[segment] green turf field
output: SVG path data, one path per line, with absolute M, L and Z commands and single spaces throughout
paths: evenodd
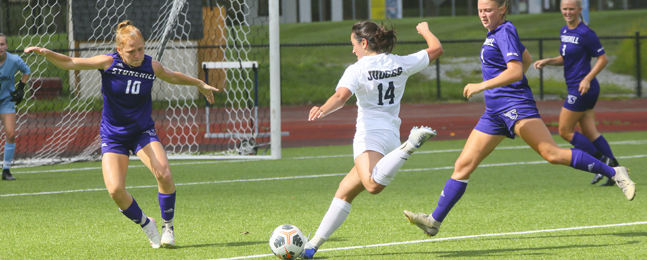
M 504 141 L 472 176 L 466 193 L 444 222 L 439 235 L 430 239 L 403 218 L 402 210 L 431 212 L 465 141 L 431 141 L 411 157 L 389 187 L 379 195 L 362 194 L 355 201 L 347 221 L 316 254 L 319 259 L 481 259 L 647 259 L 647 226 L 645 184 L 647 180 L 647 132 L 605 133 L 620 163 L 631 169 L 638 191 L 635 201 L 627 201 L 619 188 L 591 186 L 592 174 L 546 163 L 519 139 Z M 171 166 L 178 190 L 175 224 L 177 249 L 151 249 L 141 229 L 120 213 L 104 188 L 99 162 L 12 169 L 18 180 L 13 182 L 0 181 L 0 259 L 204 259 L 237 258 L 274 259 L 268 245 L 269 234 L 280 224 L 295 224 L 306 234 L 315 232 L 332 199 L 339 182 L 353 164 L 351 146 L 284 148 L 282 160 L 269 161 L 172 161 Z M 146 214 L 160 220 L 156 183 L 151 173 L 137 161 L 133 161 L 128 176 L 128 188 Z M 558 143 L 566 147 L 571 147 L 560 139 Z

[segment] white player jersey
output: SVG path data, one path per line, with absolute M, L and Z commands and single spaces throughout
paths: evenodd
M 401 121 L 399 117 L 400 104 L 408 77 L 420 71 L 428 66 L 429 62 L 428 54 L 424 49 L 413 54 L 405 56 L 384 53 L 373 56 L 365 56 L 346 69 L 336 88 L 344 87 L 350 90 L 357 97 L 358 114 L 356 128 L 357 132 L 379 129 L 386 129 L 394 131 L 398 136 Z

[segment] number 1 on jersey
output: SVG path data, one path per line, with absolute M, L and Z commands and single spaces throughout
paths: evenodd
M 567 46 L 565 45 L 567 44 L 564 44 L 562 50 L 562 56 L 566 56 L 566 55 L 565 51 Z
M 377 104 L 380 105 L 384 105 L 383 100 L 388 99 L 389 99 L 389 104 L 393 104 L 395 96 L 394 91 L 394 85 L 393 81 L 390 81 L 388 87 L 386 91 L 383 96 L 383 86 L 381 82 L 377 87 L 379 92 L 378 97 L 379 99 Z

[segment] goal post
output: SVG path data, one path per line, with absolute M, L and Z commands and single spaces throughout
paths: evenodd
M 270 0 L 269 19 L 252 15 L 249 10 L 258 10 L 258 1 L 242 0 L 66 0 L 53 1 L 38 1 L 39 4 L 25 3 L 18 51 L 30 46 L 45 47 L 70 56 L 85 58 L 115 52 L 114 34 L 116 25 L 123 20 L 130 20 L 141 30 L 146 42 L 146 53 L 168 68 L 206 81 L 222 91 L 214 93 L 216 100 L 210 105 L 194 86 L 179 86 L 156 80 L 153 90 L 153 117 L 158 135 L 170 159 L 281 159 L 280 92 L 280 56 L 278 34 L 278 0 Z M 102 104 L 100 72 L 94 71 L 67 71 L 59 69 L 42 57 L 32 54 L 21 54 L 32 72 L 23 103 L 17 107 L 17 144 L 14 164 L 26 166 L 101 159 L 99 128 Z M 224 64 L 245 62 L 246 68 L 215 71 L 208 76 L 204 74 L 202 63 L 213 61 Z M 230 135 L 225 138 L 208 138 L 210 133 L 235 132 L 241 135 Z M 239 129 L 230 129 L 234 124 L 249 124 Z M 66 34 L 49 29 L 65 27 Z M 49 87 L 58 91 L 48 92 Z
M 278 131 L 272 131 L 271 137 L 272 147 L 272 159 L 281 159 L 281 115 L 280 72 L 280 28 L 279 24 L 280 16 L 279 0 L 269 0 L 269 21 L 270 63 L 270 101 L 271 129 L 278 129 Z

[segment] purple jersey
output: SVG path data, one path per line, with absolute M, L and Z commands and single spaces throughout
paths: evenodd
M 152 58 L 146 55 L 141 65 L 137 67 L 132 67 L 123 62 L 119 54 L 116 52 L 108 55 L 113 57 L 113 62 L 109 68 L 101 72 L 102 78 L 102 92 L 104 104 L 101 123 L 100 133 L 102 137 L 106 137 L 115 140 L 128 140 L 141 134 L 141 133 L 154 127 L 154 122 L 152 118 L 152 100 L 151 95 L 153 83 L 156 78 L 152 65 Z
M 564 75 L 566 83 L 569 88 L 579 88 L 580 83 L 591 70 L 591 57 L 598 57 L 606 53 L 605 52 L 596 34 L 587 26 L 582 21 L 577 27 L 571 30 L 566 25 L 562 28 L 560 37 L 561 39 L 560 54 L 563 58 L 564 62 Z M 597 79 L 592 79 L 591 86 L 598 86 Z
M 507 69 L 507 63 L 514 60 L 522 62 L 522 55 L 526 48 L 521 43 L 514 25 L 508 21 L 505 22 L 492 31 L 488 32 L 487 37 L 482 47 L 480 58 L 482 65 L 482 76 L 484 81 L 494 78 Z M 517 105 L 530 105 L 535 106 L 535 102 L 526 77 L 523 74 L 523 79 L 508 85 L 486 90 L 484 91 L 486 108 L 486 113 L 493 114 L 498 114 L 504 112 Z

